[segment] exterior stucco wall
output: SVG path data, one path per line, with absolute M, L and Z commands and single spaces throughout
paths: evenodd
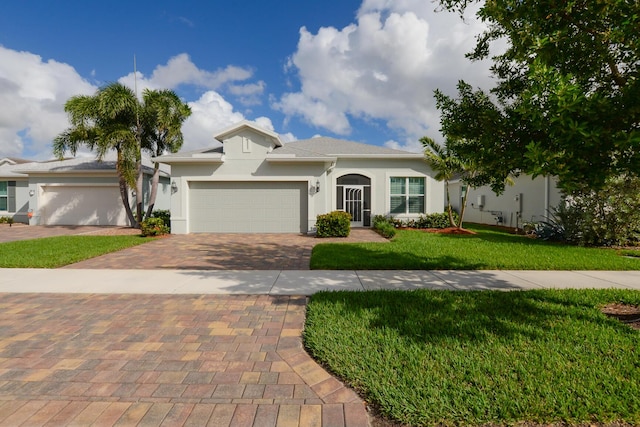
M 420 159 L 411 160 L 393 159 L 339 159 L 332 169 L 329 162 L 290 163 L 270 162 L 262 158 L 243 158 L 241 152 L 226 156 L 228 148 L 225 148 L 225 163 L 177 164 L 172 165 L 172 181 L 176 182 L 177 190 L 171 198 L 172 233 L 179 234 L 189 233 L 189 183 L 196 181 L 288 181 L 305 182 L 308 188 L 308 229 L 312 230 L 318 215 L 336 210 L 337 200 L 336 188 L 338 178 L 347 174 L 361 174 L 371 179 L 371 215 L 387 215 L 390 209 L 389 202 L 389 184 L 391 176 L 408 177 L 425 177 L 425 208 L 427 213 L 442 212 L 444 208 L 443 184 L 433 179 L 431 169 Z M 401 218 L 411 218 L 419 215 L 402 215 Z M 316 182 L 321 190 L 316 192 Z M 235 154 L 241 157 L 234 159 Z
M 326 203 L 330 210 L 335 210 L 337 197 L 336 190 L 338 177 L 349 174 L 358 174 L 371 178 L 371 215 L 390 215 L 390 177 L 425 177 L 425 213 L 436 213 L 443 212 L 444 185 L 432 178 L 433 173 L 426 163 L 419 159 L 339 159 L 335 168 L 327 175 L 327 184 L 330 189 L 329 199 Z M 397 215 L 398 218 L 407 219 L 420 217 L 418 215 Z
M 503 225 L 516 228 L 522 227 L 523 222 L 537 221 L 544 220 L 551 209 L 558 206 L 561 200 L 561 194 L 556 185 L 556 178 L 538 177 L 534 179 L 527 175 L 522 175 L 515 179 L 512 186 L 507 185 L 503 194 L 498 196 L 487 186 L 469 190 L 464 217 L 465 222 Z M 462 201 L 462 183 L 456 182 L 450 184 L 451 205 L 459 213 Z
M 13 177 L 8 178 L 0 178 L 0 181 L 15 181 L 15 209 L 10 209 L 10 206 L 7 206 L 8 210 L 4 211 L 0 211 L 0 217 L 4 216 L 13 218 L 14 222 L 28 223 L 28 215 L 30 197 L 29 196 L 29 184 L 27 179 L 21 179 Z

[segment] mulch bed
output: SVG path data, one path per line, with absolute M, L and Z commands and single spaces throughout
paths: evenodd
M 634 329 L 640 330 L 640 307 L 636 306 L 617 303 L 605 305 L 601 310 L 604 314 L 610 317 L 615 318 Z

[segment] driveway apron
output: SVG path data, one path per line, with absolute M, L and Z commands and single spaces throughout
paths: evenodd
M 65 426 L 69 425 L 270 426 L 370 426 L 365 404 L 357 394 L 322 369 L 304 350 L 302 340 L 306 303 L 305 296 L 232 295 L 65 294 L 4 294 L 0 298 L 0 426 L 31 425 Z M 104 269 L 109 268 L 231 270 L 308 270 L 311 251 L 315 244 L 325 242 L 386 241 L 370 230 L 354 230 L 348 239 L 318 239 L 302 235 L 204 234 L 166 236 L 145 244 L 71 265 L 64 268 Z M 133 230 L 54 227 L 23 227 L 21 239 L 64 234 L 130 234 Z
M 139 295 L 3 294 L 0 303 L 0 425 L 93 425 L 340 426 L 368 426 L 369 422 L 364 403 L 356 394 L 326 372 L 309 357 L 302 347 L 301 335 L 304 322 L 306 299 L 299 296 Z

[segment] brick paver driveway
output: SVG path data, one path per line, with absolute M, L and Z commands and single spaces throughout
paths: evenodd
M 127 269 L 184 269 L 207 270 L 308 270 L 312 248 L 319 243 L 331 242 L 388 241 L 369 229 L 354 229 L 348 238 L 319 239 L 312 236 L 296 234 L 203 234 L 171 235 L 159 238 L 151 242 L 70 265 L 64 268 L 100 269 L 104 268 Z
M 366 426 L 369 422 L 364 405 L 357 395 L 323 370 L 303 350 L 301 340 L 306 298 L 302 297 L 195 295 L 182 296 L 134 295 L 3 294 L 0 300 L 0 426 L 65 425 L 274 426 Z
M 4 224 L 0 224 L 0 243 L 12 241 L 23 240 L 66 235 L 76 235 L 135 234 L 140 232 L 129 228 L 119 227 L 83 226 L 30 226 L 23 224 L 15 224 L 11 226 Z

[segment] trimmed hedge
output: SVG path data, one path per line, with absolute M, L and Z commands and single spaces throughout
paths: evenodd
M 342 211 L 334 211 L 329 213 L 317 216 L 316 223 L 316 237 L 346 237 L 350 234 L 351 216 L 349 213 Z

